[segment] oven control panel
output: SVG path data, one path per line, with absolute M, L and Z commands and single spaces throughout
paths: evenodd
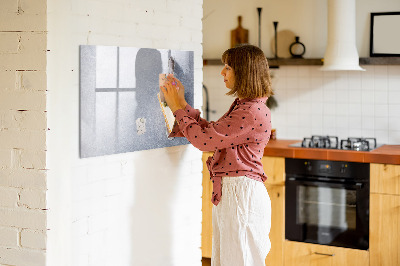
M 338 161 L 317 160 L 297 159 L 286 158 L 286 162 L 285 166 L 286 170 L 286 174 L 304 176 L 322 176 L 340 178 L 348 178 L 365 179 L 369 179 L 369 164 L 367 163 L 348 162 Z

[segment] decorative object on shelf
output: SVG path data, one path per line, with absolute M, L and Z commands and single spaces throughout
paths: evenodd
M 292 56 L 292 58 L 302 58 L 306 51 L 305 45 L 299 41 L 299 36 L 296 36 L 295 38 L 295 42 L 290 45 L 289 50 L 289 51 Z
M 267 107 L 271 110 L 276 109 L 274 108 L 278 107 L 278 104 L 274 96 L 270 96 L 267 100 L 266 103 Z
M 249 36 L 249 32 L 248 30 L 243 28 L 241 24 L 242 20 L 242 16 L 238 16 L 238 27 L 235 29 L 231 31 L 231 48 L 233 48 L 240 44 L 244 44 L 248 43 Z
M 295 38 L 296 34 L 293 31 L 285 29 L 286 30 L 278 30 L 277 33 L 277 51 L 278 49 L 277 57 L 279 58 L 275 58 L 275 37 L 270 38 L 270 44 L 271 50 L 273 55 L 269 58 L 272 59 L 277 60 L 286 59 L 284 58 L 292 59 L 292 57 L 289 51 L 289 48 Z
M 258 13 L 259 25 L 258 40 L 258 46 L 261 50 L 261 14 L 262 8 L 258 7 L 260 8 L 257 8 Z
M 278 57 L 277 44 L 277 31 L 278 21 L 274 21 L 273 23 L 274 27 L 275 37 L 275 59 L 279 58 Z
M 400 57 L 400 35 L 395 33 L 400 26 L 400 12 L 383 12 L 381 13 L 371 13 L 370 44 L 370 57 L 378 57 L 380 56 L 385 57 Z M 389 29 L 395 29 L 393 31 Z

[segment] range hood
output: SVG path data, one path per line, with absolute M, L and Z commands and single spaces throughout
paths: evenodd
M 323 65 L 319 70 L 326 71 L 334 71 L 347 70 L 366 71 L 359 66 L 359 57 L 356 46 L 356 21 L 355 17 L 356 13 L 355 6 L 356 8 L 355 0 L 328 0 L 328 40 L 327 47 L 325 52 Z

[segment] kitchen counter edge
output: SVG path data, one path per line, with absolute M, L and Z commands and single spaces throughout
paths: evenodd
M 301 141 L 302 140 L 270 140 L 264 151 L 264 156 L 266 156 L 306 159 L 325 160 L 357 162 L 370 163 L 393 164 L 400 165 L 400 145 L 383 145 L 369 152 L 365 151 L 342 150 L 330 149 L 306 148 L 294 147 L 288 146 Z

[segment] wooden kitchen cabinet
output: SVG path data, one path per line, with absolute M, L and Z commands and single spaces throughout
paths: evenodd
M 285 187 L 284 188 L 285 180 L 285 158 L 281 157 L 274 157 L 264 156 L 262 159 L 263 168 L 268 178 L 265 183 L 271 202 L 271 230 L 269 235 L 271 243 L 271 249 L 266 259 L 266 266 L 270 266 L 283 265 L 284 236 L 285 234 Z
M 272 265 L 271 266 L 283 265 L 284 223 L 284 182 L 285 178 L 284 171 L 284 165 L 285 159 L 282 157 L 263 157 L 262 161 L 266 174 L 268 178 L 265 184 L 266 187 L 271 200 L 272 210 L 272 216 L 270 238 L 272 247 L 266 259 L 266 266 Z M 203 155 L 203 183 L 202 206 L 202 257 L 210 258 L 212 254 L 212 205 L 211 201 L 212 189 L 212 185 L 206 164 L 207 158 L 213 154 L 210 152 L 205 152 Z
M 400 165 L 382 164 L 378 164 L 370 163 L 370 189 L 371 193 L 378 193 L 396 195 L 400 195 Z
M 376 193 L 370 195 L 370 256 L 371 266 L 385 266 L 400 265 L 400 196 L 394 195 L 374 194 Z
M 370 176 L 371 182 L 370 209 L 370 266 L 383 266 L 400 265 L 400 183 L 400 165 L 378 164 L 370 164 L 371 172 Z
M 284 195 L 285 190 L 284 186 L 271 185 L 265 184 L 271 201 L 271 228 L 269 236 L 271 243 L 271 249 L 268 254 L 266 258 L 266 266 L 270 266 L 283 265 L 284 236 L 285 234 L 285 224 L 284 220 L 285 214 L 284 212 L 285 208 L 284 203 L 285 193 Z
M 210 152 L 204 152 L 202 156 L 203 166 L 203 179 L 202 184 L 203 188 L 202 197 L 202 230 L 201 241 L 202 257 L 211 258 L 212 252 L 212 207 L 213 205 L 211 201 L 212 191 L 212 183 L 210 180 L 210 175 L 206 163 L 208 157 L 214 154 Z
M 287 266 L 359 266 L 364 266 L 369 265 L 369 255 L 368 251 L 345 248 L 313 244 L 290 241 L 286 240 L 284 244 L 285 248 L 284 249 L 285 254 L 284 265 Z

